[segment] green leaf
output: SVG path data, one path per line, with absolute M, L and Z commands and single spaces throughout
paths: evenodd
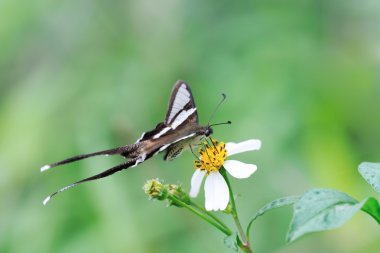
M 256 212 L 255 216 L 252 218 L 251 222 L 255 221 L 257 218 L 265 213 L 270 210 L 284 206 L 293 204 L 298 201 L 301 197 L 299 196 L 288 196 L 290 197 L 285 197 L 277 199 L 265 205 L 260 209 Z
M 364 200 L 364 204 L 361 208 L 361 210 L 367 213 L 375 219 L 378 223 L 380 226 L 380 207 L 379 203 L 375 198 L 371 197 L 370 197 Z
M 365 204 L 367 200 L 358 203 L 358 201 L 344 193 L 338 191 L 326 189 L 314 189 L 305 193 L 299 201 L 295 203 L 293 216 L 287 236 L 287 241 L 291 242 L 307 233 L 318 231 L 328 230 L 340 227 L 345 223 Z
M 227 248 L 231 249 L 237 252 L 238 250 L 238 244 L 237 242 L 238 238 L 237 233 L 233 233 L 233 234 L 224 238 L 224 244 L 225 244 Z
M 257 211 L 254 217 L 252 218 L 247 227 L 246 234 L 247 232 L 247 236 L 249 239 L 250 228 L 255 220 L 259 217 L 261 216 L 268 211 L 272 210 L 273 209 L 293 204 L 298 201 L 301 197 L 299 196 L 287 196 L 289 197 L 285 197 L 277 199 L 265 205 Z
M 364 162 L 359 165 L 359 171 L 360 173 L 363 177 L 376 191 L 380 192 L 380 163 L 374 163 Z

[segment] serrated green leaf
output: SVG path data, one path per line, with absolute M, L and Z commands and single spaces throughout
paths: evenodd
M 380 207 L 379 203 L 375 198 L 371 197 L 370 197 L 366 199 L 364 204 L 361 208 L 361 210 L 367 213 L 375 219 L 378 223 L 380 226 Z
M 293 216 L 287 236 L 287 241 L 291 242 L 307 233 L 318 231 L 328 230 L 340 227 L 345 223 L 365 204 L 367 200 L 358 203 L 358 201 L 344 193 L 338 191 L 326 189 L 314 189 L 305 193 L 299 201 L 295 203 Z
M 247 232 L 246 230 L 247 236 L 249 239 L 250 228 L 255 220 L 259 217 L 263 215 L 265 213 L 273 209 L 293 204 L 298 201 L 301 197 L 302 196 L 287 196 L 289 197 L 285 197 L 277 199 L 265 205 L 256 212 L 256 213 L 249 223 L 247 227 Z
M 359 171 L 360 173 L 363 177 L 376 191 L 380 192 L 380 163 L 374 163 L 364 162 L 359 165 Z
M 233 250 L 237 252 L 238 250 L 238 246 L 237 239 L 238 241 L 237 233 L 233 233 L 233 234 L 224 238 L 224 243 L 226 247 Z

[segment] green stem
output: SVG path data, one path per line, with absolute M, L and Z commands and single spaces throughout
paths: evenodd
M 241 239 L 239 247 L 245 252 L 247 253 L 251 253 L 253 252 L 250 247 L 249 241 L 247 240 L 247 236 L 245 235 L 244 230 L 240 222 L 238 215 L 235 201 L 234 196 L 231 185 L 229 181 L 228 177 L 224 168 L 220 169 L 219 171 L 225 180 L 229 189 L 230 201 L 232 207 L 232 211 L 231 213 L 233 217 L 236 226 Z
M 187 209 L 206 221 L 215 227 L 228 236 L 232 234 L 232 231 L 227 227 L 222 226 L 222 225 L 217 223 L 213 220 L 208 217 L 203 213 L 191 206 L 182 201 L 176 197 L 172 195 L 171 195 L 167 197 L 169 198 L 169 199 L 179 205 Z
M 204 213 L 206 214 L 217 222 L 232 233 L 226 224 L 224 223 L 218 218 L 212 214 L 213 213 L 206 210 L 202 207 L 193 202 L 190 202 L 190 204 L 200 210 Z
M 241 250 L 246 253 L 252 253 L 254 252 L 250 249 L 249 245 L 248 247 L 241 242 L 240 238 L 236 238 L 238 239 L 237 242 L 238 245 Z

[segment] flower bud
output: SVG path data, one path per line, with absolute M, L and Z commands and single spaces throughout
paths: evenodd
M 169 184 L 167 186 L 169 193 L 169 195 L 173 196 L 183 202 L 187 204 L 190 204 L 190 198 L 188 194 L 184 191 L 180 185 Z M 169 201 L 169 205 L 174 205 L 180 207 L 179 205 L 174 202 L 176 201 L 170 200 Z
M 159 179 L 151 179 L 146 182 L 143 188 L 143 189 L 145 192 L 150 198 L 150 199 L 154 199 L 163 200 L 167 198 L 167 196 L 168 192 L 166 188 L 161 182 Z

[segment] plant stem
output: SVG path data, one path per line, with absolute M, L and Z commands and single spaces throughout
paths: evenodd
M 208 217 L 203 213 L 191 206 L 182 201 L 176 197 L 172 195 L 171 195 L 167 197 L 169 198 L 169 199 L 179 205 L 187 209 L 206 221 L 215 227 L 228 236 L 232 234 L 232 231 L 226 226 L 225 225 L 223 226 Z
M 235 201 L 234 196 L 231 185 L 229 181 L 228 177 L 224 168 L 223 168 L 219 171 L 225 180 L 229 189 L 230 201 L 232 208 L 231 214 L 232 214 L 234 221 L 241 239 L 239 247 L 245 252 L 247 253 L 251 253 L 253 252 L 250 247 L 249 241 L 247 240 L 247 236 L 245 235 L 244 230 L 240 222 L 238 215 Z
M 224 227 L 229 230 L 228 226 L 224 223 L 218 218 L 212 214 L 213 213 L 206 210 L 202 207 L 193 202 L 190 202 L 190 206 L 191 205 L 202 211 L 202 212 L 206 214 L 217 222 Z

